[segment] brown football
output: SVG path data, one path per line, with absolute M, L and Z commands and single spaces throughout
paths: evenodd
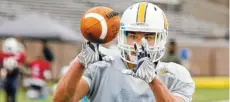
M 120 27 L 120 19 L 119 14 L 112 9 L 107 7 L 99 6 L 97 7 L 92 8 L 88 10 L 87 10 L 81 18 L 81 24 L 80 26 L 81 32 L 85 39 L 94 43 L 98 43 L 101 44 L 109 42 L 113 40 L 117 35 L 119 31 Z

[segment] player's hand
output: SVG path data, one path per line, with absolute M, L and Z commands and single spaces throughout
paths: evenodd
M 88 41 L 86 43 L 85 41 L 82 45 L 82 48 L 80 53 L 77 55 L 79 56 L 77 56 L 81 64 L 86 68 L 88 64 L 93 63 L 100 60 L 101 59 L 99 53 L 99 44 L 92 43 Z
M 136 67 L 132 70 L 122 70 L 122 73 L 134 76 L 135 77 L 143 79 L 144 81 L 148 83 L 153 82 L 151 81 L 155 78 L 156 74 L 156 68 L 155 70 L 156 65 L 155 63 L 151 61 L 149 57 L 150 57 L 148 53 L 148 44 L 146 40 L 144 39 L 142 39 L 142 43 L 141 48 L 140 50 L 138 46 L 135 42 L 134 46 L 136 53 L 137 59 L 138 59 Z
M 94 63 L 98 61 L 105 61 L 110 63 L 114 60 L 113 59 L 111 56 L 107 56 L 99 52 L 99 44 L 97 44 L 89 42 L 84 42 L 86 43 L 83 43 L 81 52 L 77 55 L 79 56 L 77 56 L 81 64 L 82 64 L 86 69 L 88 65 Z
M 5 79 L 7 74 L 7 70 L 4 68 L 0 68 L 0 80 Z

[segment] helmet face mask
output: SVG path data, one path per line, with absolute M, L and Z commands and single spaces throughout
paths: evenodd
M 135 53 L 134 47 L 133 47 L 135 42 L 136 43 L 140 46 L 142 45 L 136 42 L 140 42 L 140 39 L 135 41 L 130 40 L 128 35 L 131 31 L 134 34 L 145 34 L 143 35 L 146 40 L 147 40 L 149 47 L 148 45 L 147 51 L 150 55 L 150 59 L 154 62 L 159 61 L 163 56 L 165 52 L 165 47 L 167 38 L 168 30 L 168 26 L 167 19 L 163 12 L 160 8 L 153 4 L 145 2 L 140 2 L 142 3 L 138 3 L 131 6 L 127 9 L 126 10 L 122 16 L 121 21 L 121 25 L 120 32 L 118 35 L 118 47 L 121 51 L 121 58 L 128 63 L 137 64 L 137 57 Z M 138 18 L 140 14 L 140 9 L 144 4 L 145 8 L 144 20 L 137 20 L 140 18 Z M 145 36 L 149 34 L 154 34 L 154 36 L 151 35 L 152 40 L 145 37 Z

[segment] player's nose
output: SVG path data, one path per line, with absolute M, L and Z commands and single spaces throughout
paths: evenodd
M 138 45 L 142 45 L 142 39 L 144 39 L 144 37 L 138 37 L 138 40 L 137 38 L 136 42 Z
M 138 39 L 136 42 L 136 43 L 139 47 L 141 44 L 141 39 Z
M 144 34 L 140 33 L 137 33 L 136 36 L 136 42 L 140 47 L 143 37 L 144 39 Z

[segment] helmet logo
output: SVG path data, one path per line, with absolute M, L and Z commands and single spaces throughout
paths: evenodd
M 132 25 L 136 26 L 134 25 L 139 26 L 148 26 L 148 24 L 144 22 L 135 22 L 137 23 L 133 24 Z

